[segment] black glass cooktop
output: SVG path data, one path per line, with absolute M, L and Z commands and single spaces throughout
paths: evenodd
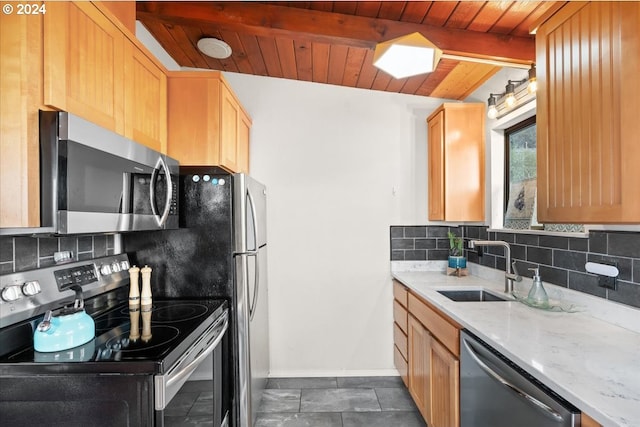
M 169 354 L 180 353 L 225 311 L 228 306 L 227 301 L 216 299 L 192 300 L 154 300 L 151 309 L 129 306 L 127 301 L 108 305 L 106 309 L 93 310 L 90 304 L 87 309 L 94 319 L 96 328 L 95 338 L 84 345 L 58 352 L 47 353 L 33 351 L 33 328 L 39 324 L 36 320 L 3 330 L 2 342 L 22 343 L 10 353 L 0 356 L 0 365 L 11 364 L 68 363 L 75 362 L 115 364 L 113 362 L 149 362 L 161 365 Z

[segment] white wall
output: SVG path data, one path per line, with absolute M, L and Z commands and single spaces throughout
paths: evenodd
M 392 292 L 390 276 L 389 225 L 426 223 L 426 117 L 442 100 L 262 77 L 224 73 L 253 120 L 250 163 L 251 175 L 268 186 L 268 224 L 271 362 L 271 376 L 299 376 L 394 374 L 392 355 Z
M 389 226 L 426 224 L 427 187 L 426 182 L 426 117 L 444 100 L 230 73 L 224 73 L 252 119 L 250 168 L 252 176 L 268 186 L 268 222 L 271 364 L 271 376 L 375 375 L 396 374 L 392 359 L 392 298 Z M 135 34 L 171 70 L 180 69 L 139 22 Z

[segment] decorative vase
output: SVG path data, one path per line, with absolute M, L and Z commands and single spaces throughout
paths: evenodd
M 448 259 L 448 267 L 451 268 L 457 269 L 458 268 L 466 268 L 466 257 L 462 256 L 449 256 Z

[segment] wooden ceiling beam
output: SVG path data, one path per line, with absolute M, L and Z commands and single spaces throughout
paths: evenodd
M 535 43 L 533 38 L 453 29 L 430 25 L 348 15 L 250 2 L 183 2 L 145 1 L 137 3 L 137 16 L 142 22 L 156 20 L 170 24 L 206 23 L 224 30 L 250 33 L 257 36 L 286 37 L 301 41 L 316 43 L 339 44 L 350 47 L 373 49 L 377 43 L 415 32 L 419 32 L 448 54 L 468 57 L 492 59 L 523 64 L 535 62 Z

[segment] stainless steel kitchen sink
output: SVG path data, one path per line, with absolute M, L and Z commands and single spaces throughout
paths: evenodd
M 441 290 L 437 292 L 450 299 L 457 302 L 479 302 L 508 301 L 507 299 L 495 294 L 491 293 L 484 289 L 475 289 L 473 290 Z

